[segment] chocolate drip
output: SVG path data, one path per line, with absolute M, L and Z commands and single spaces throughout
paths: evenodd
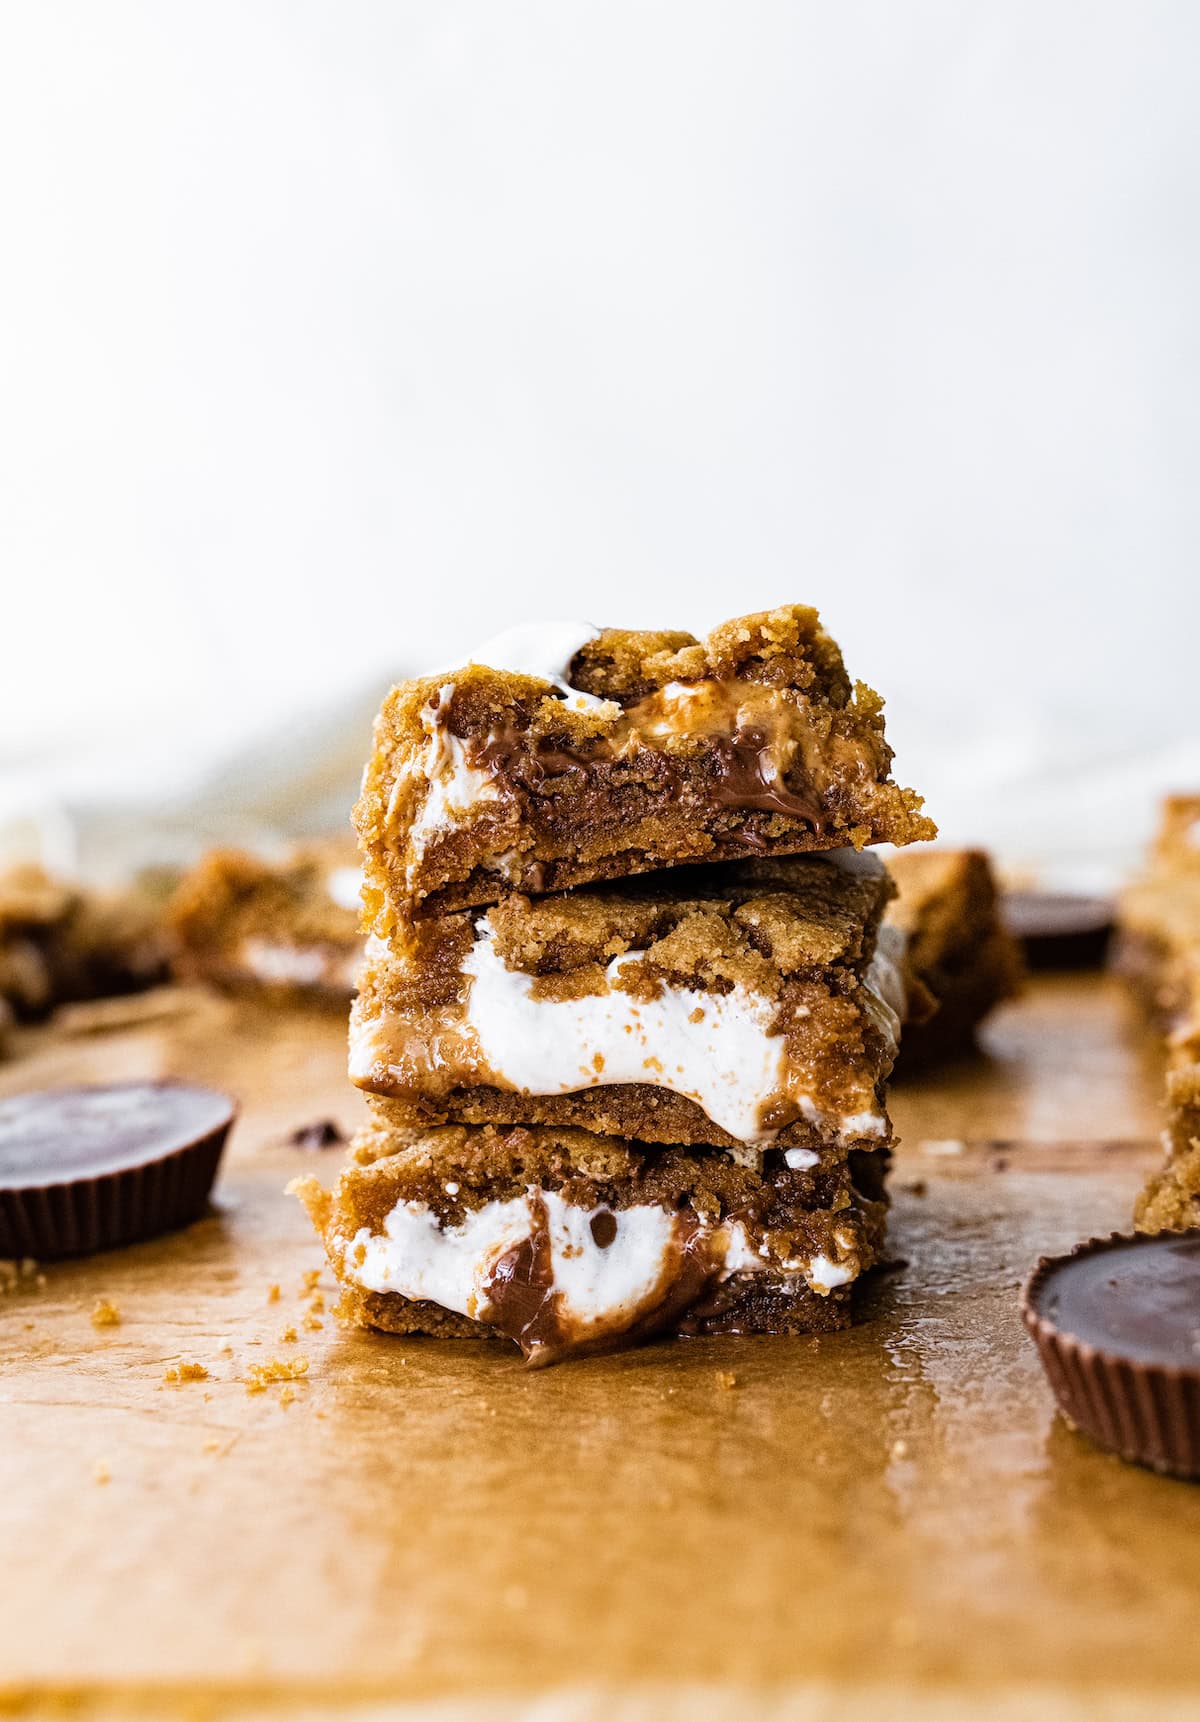
M 714 746 L 718 761 L 717 780 L 712 792 L 714 801 L 720 805 L 776 813 L 806 821 L 816 831 L 823 830 L 825 823 L 822 808 L 813 797 L 790 789 L 778 772 L 772 756 L 771 737 L 762 729 L 755 726 L 736 729 L 730 737 L 715 738 Z
M 470 765 L 533 793 L 540 793 L 550 779 L 569 778 L 580 784 L 594 765 L 611 760 L 615 755 L 614 744 L 604 736 L 577 747 L 551 737 L 532 737 L 506 721 L 492 729 L 481 744 L 466 744 Z
M 503 1253 L 495 1262 L 486 1287 L 487 1300 L 491 1307 L 490 1322 L 519 1345 L 529 1361 L 540 1360 L 542 1352 L 559 1350 L 562 1338 L 554 1282 L 552 1257 L 545 1205 L 540 1195 L 530 1195 L 533 1228 L 530 1236 Z
M 498 1257 L 485 1288 L 486 1320 L 520 1346 L 530 1366 L 541 1367 L 575 1356 L 592 1354 L 645 1339 L 675 1327 L 688 1309 L 707 1297 L 720 1279 L 725 1254 L 691 1208 L 677 1212 L 675 1230 L 658 1283 L 637 1314 L 625 1322 L 598 1323 L 593 1329 L 573 1323 L 565 1313 L 560 1294 L 555 1290 L 551 1249 L 545 1205 L 539 1194 L 530 1196 L 533 1233 Z M 607 1248 L 615 1239 L 618 1227 L 613 1215 L 599 1214 L 591 1221 L 598 1247 Z
M 603 773 L 619 765 L 644 782 L 649 792 L 665 800 L 676 797 L 688 786 L 687 774 L 666 750 L 647 744 L 632 730 L 635 747 L 630 752 L 627 738 L 601 737 L 576 745 L 559 738 L 531 737 L 508 722 L 493 728 L 482 743 L 467 743 L 469 764 L 510 786 L 534 795 L 545 793 L 548 784 L 559 781 L 576 793 L 598 786 Z M 806 822 L 816 833 L 826 830 L 827 822 L 816 795 L 791 788 L 777 770 L 772 752 L 772 738 L 764 728 L 744 725 L 731 732 L 698 732 L 696 739 L 706 740 L 712 749 L 713 767 L 708 791 L 714 806 L 779 814 Z M 757 835 L 748 829 L 744 836 L 751 847 L 763 846 Z

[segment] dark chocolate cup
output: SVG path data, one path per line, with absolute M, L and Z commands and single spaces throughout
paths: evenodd
M 1020 942 L 1028 967 L 1037 970 L 1078 970 L 1104 967 L 1114 927 L 1115 909 L 1110 899 L 1065 892 L 1011 891 L 1003 894 L 1000 901 L 1000 918 L 1011 935 Z
M 17 1184 L 0 1182 L 0 1258 L 29 1258 L 50 1261 L 116 1248 L 177 1229 L 204 1213 L 237 1109 L 235 1101 L 215 1092 L 190 1089 L 192 1095 L 203 1093 L 211 1103 L 212 1119 L 193 1133 L 180 1133 L 160 1154 L 152 1151 L 130 1163 L 104 1166 L 92 1173 L 77 1164 L 61 1177 Z M 167 1083 L 121 1084 L 116 1087 L 163 1090 L 182 1089 L 188 1085 Z
M 1130 1234 L 1115 1233 L 1083 1242 L 1065 1255 L 1040 1259 L 1022 1290 L 1021 1309 L 1024 1323 L 1034 1341 L 1060 1409 L 1071 1424 L 1107 1450 L 1158 1473 L 1188 1480 L 1200 1480 L 1200 1362 L 1195 1368 L 1136 1360 L 1076 1338 L 1040 1312 L 1039 1305 L 1049 1280 L 1064 1263 L 1085 1254 L 1096 1254 L 1135 1242 Z M 1177 1236 L 1200 1237 L 1200 1229 Z

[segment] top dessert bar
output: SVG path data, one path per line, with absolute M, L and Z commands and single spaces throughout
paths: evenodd
M 725 623 L 702 641 L 681 632 L 633 632 L 568 624 L 513 630 L 465 667 L 401 684 L 391 691 L 376 722 L 373 752 L 355 815 L 364 859 L 366 922 L 384 938 L 410 918 L 495 902 L 510 891 L 536 894 L 684 863 L 922 840 L 937 835 L 916 794 L 893 783 L 879 696 L 847 677 L 839 650 L 811 608 L 791 606 Z

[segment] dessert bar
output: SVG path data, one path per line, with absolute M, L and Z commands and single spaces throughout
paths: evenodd
M 1168 1124 L 1164 1134 L 1165 1163 L 1150 1179 L 1138 1198 L 1134 1219 L 1138 1230 L 1153 1233 L 1200 1227 L 1200 1045 L 1196 1046 L 1197 1059 L 1180 1059 L 1167 1075 Z
M 880 700 L 865 684 L 851 685 L 838 648 L 811 608 L 790 606 L 725 623 L 702 641 L 682 632 L 633 632 L 568 624 L 516 630 L 479 653 L 479 662 L 396 686 L 380 712 L 356 818 L 364 858 L 366 911 L 369 927 L 386 938 L 410 918 L 495 902 L 510 890 L 538 894 L 677 864 L 919 840 L 936 835 L 918 796 L 892 782 Z
M 377 1117 L 357 1138 L 355 1155 L 332 1195 L 311 1178 L 290 1186 L 305 1202 L 345 1294 L 342 1312 L 370 1327 L 447 1337 L 502 1335 L 516 1342 L 532 1364 L 541 1364 L 663 1333 L 821 1332 L 847 1324 L 852 1283 L 879 1258 L 885 1221 L 883 1174 L 886 1152 L 861 1153 L 831 1167 L 796 1170 L 772 1150 L 760 1172 L 736 1165 L 726 1154 L 642 1145 L 573 1129 L 448 1126 L 427 1133 L 396 1131 Z
M 122 892 L 100 892 L 55 879 L 38 864 L 19 864 L 0 872 L 0 1018 L 33 1019 L 64 1003 L 142 990 L 166 977 L 168 944 L 160 907 L 149 892 L 136 886 Z
M 930 1064 L 970 1049 L 978 1027 L 993 1008 L 1019 991 L 1024 969 L 1018 943 L 1002 924 L 995 878 L 987 855 L 978 849 L 908 849 L 888 857 L 888 866 L 898 894 L 887 910 L 887 923 L 905 935 L 908 974 L 931 994 L 935 1009 L 923 1016 L 914 1010 L 905 1021 L 900 1062 L 902 1070 Z
M 310 997 L 344 1004 L 352 994 L 363 943 L 358 930 L 360 871 L 351 838 L 301 845 L 280 860 L 270 860 L 238 849 L 211 850 L 182 881 L 168 914 L 178 947 L 174 968 L 181 979 L 204 981 L 230 991 L 265 991 L 274 995 Z
M 743 861 L 662 873 L 530 899 L 516 894 L 489 908 L 415 922 L 404 939 L 371 939 L 351 1022 L 351 1078 L 361 1087 L 391 1098 L 386 1115 L 395 1126 L 452 1122 L 572 1126 L 648 1142 L 724 1147 L 753 1163 L 768 1146 L 784 1147 L 797 1163 L 890 1140 L 884 1093 L 905 1005 L 899 939 L 878 929 L 892 886 L 876 856 L 851 850 Z

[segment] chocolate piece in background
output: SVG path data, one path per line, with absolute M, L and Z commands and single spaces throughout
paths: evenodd
M 1110 899 L 1073 893 L 1014 890 L 1005 893 L 1001 900 L 1001 920 L 1008 931 L 1020 942 L 1028 967 L 1041 970 L 1098 968 L 1104 966 L 1114 925 L 1114 905 Z
M 48 1260 L 114 1248 L 176 1228 L 199 1216 L 205 1208 L 237 1106 L 230 1098 L 214 1091 L 168 1081 L 38 1091 L 0 1100 L 0 1257 Z
M 323 1117 L 298 1127 L 289 1134 L 286 1140 L 288 1146 L 304 1150 L 322 1150 L 332 1147 L 344 1145 L 348 1139 L 334 1120 Z
M 1083 1243 L 1068 1255 L 1040 1260 L 1022 1294 L 1022 1313 L 1059 1404 L 1068 1420 L 1100 1445 L 1129 1460 L 1168 1475 L 1200 1480 L 1200 1231 L 1132 1236 L 1116 1235 Z

